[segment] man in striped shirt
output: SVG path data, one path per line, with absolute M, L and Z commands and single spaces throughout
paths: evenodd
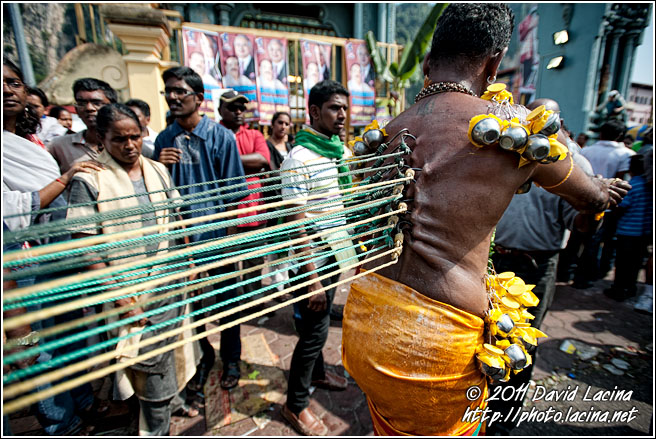
M 351 185 L 350 176 L 344 174 L 349 169 L 339 161 L 350 156 L 350 151 L 345 148 L 338 136 L 345 125 L 347 114 L 349 93 L 339 82 L 325 80 L 316 84 L 310 91 L 309 102 L 310 126 L 306 126 L 296 135 L 295 146 L 280 166 L 283 184 L 282 194 L 283 200 L 294 200 L 294 206 L 304 206 L 303 211 L 287 217 L 287 222 L 311 218 L 344 208 L 339 195 L 329 193 Z M 334 286 L 299 302 L 295 310 L 295 323 L 299 338 L 291 360 L 287 401 L 282 410 L 282 415 L 303 435 L 325 435 L 328 430 L 321 420 L 309 408 L 309 389 L 311 385 L 332 390 L 345 390 L 347 385 L 347 379 L 325 371 L 323 357 L 321 351 L 326 342 L 330 321 L 329 315 L 335 290 Z M 335 269 L 317 273 L 319 269 L 336 261 L 335 256 L 316 256 L 300 266 L 297 273 L 299 284 L 309 279 L 315 282 L 294 292 L 298 296 L 322 289 L 338 281 L 339 273 L 319 282 L 318 277 Z M 346 221 L 342 215 L 317 220 L 306 227 L 303 236 L 345 225 Z M 319 244 L 308 239 L 299 251 L 309 251 Z M 326 196 L 307 200 L 307 196 L 312 196 L 325 193 Z

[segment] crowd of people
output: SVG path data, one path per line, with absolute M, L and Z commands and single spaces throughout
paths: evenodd
M 409 203 L 403 250 L 396 263 L 353 281 L 343 316 L 343 364 L 367 397 L 376 434 L 449 435 L 477 434 L 485 429 L 484 423 L 462 421 L 465 409 L 486 408 L 486 391 L 473 401 L 465 393 L 473 385 L 486 390 L 489 381 L 475 363 L 476 348 L 484 341 L 489 300 L 485 280 L 491 241 L 496 227 L 492 261 L 497 272 L 512 271 L 535 286 L 534 292 L 541 300 L 532 325 L 538 329 L 551 303 L 557 279 L 585 289 L 615 267 L 614 284 L 603 293 L 620 302 L 637 295 L 638 271 L 646 267 L 648 284 L 635 309 L 651 313 L 653 140 L 651 128 L 641 136 L 638 152 L 623 143 L 627 127 L 615 117 L 602 124 L 597 141 L 587 146 L 588 138 L 561 130 L 557 139 L 568 148 L 567 159 L 548 164 L 533 162 L 518 169 L 516 154 L 496 148 L 474 148 L 467 135 L 470 118 L 488 111 L 488 102 L 479 98 L 495 79 L 514 29 L 514 15 L 506 5 L 457 3 L 447 6 L 438 22 L 430 51 L 422 64 L 429 92 L 385 127 L 389 139 L 405 128 L 416 138 L 408 166 L 419 171 L 404 197 Z M 296 213 L 272 220 L 277 224 L 311 219 L 343 206 L 325 205 L 321 195 L 351 184 L 348 168 L 339 162 L 353 155 L 343 142 L 350 93 L 342 84 L 324 78 L 309 90 L 309 122 L 292 138 L 290 113 L 274 113 L 268 138 L 244 122 L 249 98 L 232 89 L 220 96 L 220 124 L 199 112 L 204 98 L 203 78 L 191 67 L 172 67 L 161 74 L 171 122 L 160 134 L 149 128 L 150 107 L 138 98 L 119 104 L 117 91 L 97 78 L 80 78 L 73 85 L 75 112 L 87 128 L 73 133 L 71 111 L 49 103 L 44 91 L 26 86 L 21 70 L 6 57 L 3 62 L 3 214 L 25 214 L 3 218 L 3 230 L 14 231 L 61 218 L 71 219 L 218 190 L 224 198 L 168 208 L 166 214 L 144 211 L 139 221 L 117 225 L 101 222 L 90 228 L 70 227 L 60 241 L 127 231 L 256 206 L 237 218 L 249 218 L 265 211 L 263 198 L 272 195 L 260 181 L 266 171 L 279 171 L 283 186 L 275 197 L 299 208 Z M 327 337 L 338 274 L 320 280 L 316 269 L 341 262 L 332 256 L 306 261 L 273 281 L 305 286 L 293 292 L 296 297 L 319 292 L 294 304 L 294 324 L 299 337 L 291 360 L 286 401 L 280 414 L 303 435 L 326 435 L 329 429 L 309 406 L 311 385 L 337 391 L 346 389 L 349 381 L 326 370 L 322 353 Z M 196 417 L 204 405 L 203 388 L 216 361 L 214 348 L 206 337 L 126 367 L 112 377 L 115 400 L 137 399 L 140 411 L 139 432 L 143 435 L 169 435 L 172 415 Z M 33 410 L 49 435 L 89 434 L 89 423 L 108 409 L 87 384 L 37 403 Z M 145 302 L 161 293 L 153 292 L 138 298 L 125 298 L 104 303 L 96 311 L 125 308 L 118 319 L 130 319 L 113 337 L 171 320 L 178 329 L 204 316 L 177 318 L 204 308 L 201 300 L 154 315 L 148 311 L 182 300 L 187 296 L 167 296 L 156 302 Z M 229 280 L 219 283 L 226 311 L 240 304 L 239 296 L 258 293 L 263 256 L 206 270 L 204 276 L 219 276 L 244 270 L 242 287 Z M 228 391 L 240 384 L 241 325 L 235 324 L 221 332 L 219 355 L 222 367 L 220 386 Z M 184 238 L 187 246 L 263 229 L 273 221 L 254 218 L 235 227 L 212 228 Z M 315 221 L 301 231 L 302 244 L 293 251 L 310 253 L 322 243 L 307 236 L 346 224 L 345 218 Z M 173 242 L 162 240 L 125 253 L 119 263 L 139 262 L 149 253 L 165 254 Z M 248 42 L 235 37 L 235 79 L 248 75 L 253 59 L 246 59 L 241 73 L 239 59 Z M 41 328 L 25 325 L 2 336 L 21 339 Z M 139 348 L 140 355 L 177 341 L 176 335 Z M 545 98 L 528 105 L 560 112 L 557 102 Z M 56 317 L 55 325 L 82 317 L 80 308 Z M 198 267 L 222 255 L 219 251 L 206 252 L 194 262 Z M 93 260 L 83 270 L 101 270 L 117 262 Z M 508 433 L 513 426 L 499 422 L 492 432 Z M 509 383 L 529 382 L 530 368 Z M 392 260 L 391 256 L 362 267 L 369 270 Z M 30 285 L 38 279 L 26 279 L 20 284 L 5 283 L 5 288 Z M 239 312 L 219 320 L 221 325 L 236 322 Z M 63 355 L 80 346 L 69 345 L 51 355 Z M 616 97 L 613 93 L 607 112 L 617 112 Z M 13 368 L 48 360 L 41 355 Z M 53 213 L 40 213 L 41 208 L 68 206 Z M 247 196 L 237 193 L 239 183 L 250 190 Z M 155 337 L 161 333 L 152 330 L 141 337 Z M 489 184 L 493 174 L 506 176 Z M 360 72 L 363 82 L 369 81 L 368 73 Z M 191 329 L 178 337 L 192 337 Z M 517 192 L 529 183 L 528 193 Z
M 192 218 L 263 203 L 259 172 L 297 165 L 301 151 L 319 157 L 327 152 L 312 145 L 329 137 L 331 150 L 325 166 L 335 170 L 334 185 L 338 181 L 335 161 L 348 151 L 338 135 L 345 129 L 346 107 L 343 96 L 339 110 L 321 112 L 336 92 L 349 95 L 340 84 L 329 81 L 318 85 L 312 98 L 314 128 L 296 138 L 296 150 L 291 148 L 291 115 L 277 112 L 273 117 L 271 134 L 268 141 L 260 131 L 248 128 L 243 117 L 249 98 L 232 90 L 220 97 L 221 124 L 199 113 L 204 91 L 202 79 L 191 67 L 175 67 L 163 72 L 164 94 L 170 109 L 171 123 L 158 135 L 148 127 L 150 112 L 147 102 L 135 99 L 119 104 L 117 94 L 108 83 L 94 78 L 81 78 L 73 84 L 76 112 L 87 127 L 81 132 L 67 134 L 70 118 L 59 109 L 58 118 L 50 117 L 62 129 L 44 137 L 47 101 L 44 92 L 25 86 L 21 70 L 6 58 L 4 62 L 4 166 L 10 169 L 3 174 L 3 212 L 27 215 L 4 220 L 4 229 L 14 231 L 54 219 L 39 212 L 42 208 L 70 205 L 57 218 L 74 219 L 132 206 L 150 204 L 217 188 L 229 195 L 241 182 L 254 192 L 246 196 L 229 196 L 220 201 L 200 202 L 167 214 L 144 212 L 139 221 L 117 225 L 103 222 L 90 226 L 71 226 L 67 240 L 167 224 L 177 218 Z M 214 349 L 206 337 L 125 368 L 114 376 L 114 399 L 123 400 L 136 396 L 140 406 L 139 432 L 148 435 L 167 435 L 172 414 L 196 417 L 203 406 L 203 387 L 215 362 Z M 299 359 L 290 378 L 290 395 L 301 395 L 290 413 L 305 420 L 311 377 L 313 385 L 344 389 L 347 381 L 324 371 L 320 352 L 326 339 L 330 306 L 312 299 L 298 303 Z M 50 398 L 47 404 L 39 404 L 39 419 L 48 434 L 78 434 L 86 431 L 89 412 L 99 417 L 108 407 L 95 399 L 89 385 L 64 394 L 70 401 L 62 413 L 62 397 Z M 223 367 L 220 386 L 228 390 L 239 385 L 241 342 L 239 324 L 221 332 L 220 357 Z M 97 311 L 128 307 L 118 318 L 129 319 L 182 298 L 171 296 L 153 303 L 147 300 L 158 293 L 145 294 L 138 301 L 149 304 L 136 307 L 134 297 L 104 303 Z M 112 264 L 141 261 L 150 251 L 162 255 L 173 242 L 163 241 L 121 253 L 112 261 L 94 261 L 84 270 L 100 270 Z M 189 313 L 188 305 L 139 319 L 109 335 L 121 337 L 142 327 L 168 321 Z M 187 236 L 187 244 L 260 229 L 268 224 L 261 220 Z M 227 281 L 218 285 L 227 289 L 220 299 L 226 301 L 262 288 L 257 269 L 243 276 L 245 287 L 235 288 Z M 236 265 L 207 269 L 208 277 L 235 272 Z M 138 350 L 142 354 L 176 341 L 170 337 Z M 278 190 L 278 196 L 305 204 L 297 189 L 291 193 Z M 242 269 L 263 265 L 263 257 L 242 259 Z M 62 317 L 59 323 L 81 317 L 81 308 Z M 29 327 L 8 334 L 20 338 L 37 328 Z M 218 322 L 229 323 L 240 317 L 238 312 Z M 158 336 L 161 330 L 142 334 L 141 339 Z M 199 300 L 190 306 L 195 312 L 203 307 Z M 308 189 L 308 191 L 326 191 L 331 185 Z M 223 207 L 237 201 L 245 203 L 236 207 Z M 30 104 L 31 91 L 39 100 Z M 175 328 L 189 323 L 178 319 Z M 122 362 L 128 358 L 120 355 L 115 361 Z M 254 216 L 256 210 L 238 217 Z M 125 346 L 122 338 L 116 351 Z M 203 253 L 204 261 L 213 254 Z M 300 174 L 290 177 L 295 183 Z M 58 124 L 61 118 L 68 127 Z M 318 323 L 322 332 L 313 329 Z M 67 349 L 80 349 L 74 344 Z

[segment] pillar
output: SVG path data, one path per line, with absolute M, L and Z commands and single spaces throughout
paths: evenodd
M 157 131 L 163 130 L 166 126 L 165 118 L 168 107 L 164 98 L 160 93 L 165 88 L 161 76 L 162 71 L 169 67 L 178 64 L 167 61 L 162 61 L 162 56 L 169 44 L 171 31 L 165 16 L 161 11 L 147 7 L 137 6 L 127 6 L 101 5 L 102 14 L 108 22 L 109 28 L 122 42 L 128 53 L 123 57 L 126 63 L 128 75 L 130 97 L 143 100 L 149 104 L 151 109 L 151 119 L 150 126 Z
M 621 29 L 616 29 L 610 34 L 611 45 L 609 59 L 609 74 L 608 85 L 604 94 L 602 101 L 606 99 L 608 92 L 614 88 L 617 81 L 616 79 L 617 75 L 617 62 L 619 47 L 620 37 L 625 31 Z
M 233 7 L 233 5 L 231 4 L 227 4 L 223 3 L 221 4 L 217 4 L 216 7 L 218 9 L 219 13 L 219 24 L 222 26 L 229 26 L 231 25 L 230 20 L 230 12 Z
M 396 9 L 397 5 L 394 3 L 388 3 L 388 43 L 396 43 Z
M 26 43 L 22 19 L 19 8 L 20 5 L 15 3 L 7 4 L 14 33 L 14 37 L 18 54 L 20 67 L 23 73 L 26 84 L 30 86 L 36 86 L 36 83 L 29 51 Z
M 624 54 L 624 59 L 622 64 L 623 68 L 621 74 L 618 88 L 623 97 L 628 100 L 627 94 L 629 89 L 637 45 L 637 40 L 641 32 L 640 30 L 632 30 L 627 33 Z
M 381 42 L 387 42 L 387 5 L 384 3 L 378 3 L 378 13 L 377 40 Z
M 354 38 L 359 39 L 364 39 L 363 26 L 363 3 L 354 3 L 354 12 L 353 16 L 354 22 Z

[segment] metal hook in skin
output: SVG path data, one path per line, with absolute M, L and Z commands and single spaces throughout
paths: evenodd
M 388 145 L 392 143 L 399 135 L 404 134 L 410 135 L 413 136 L 407 131 L 410 131 L 406 128 L 404 128 L 398 132 L 387 142 L 386 142 Z

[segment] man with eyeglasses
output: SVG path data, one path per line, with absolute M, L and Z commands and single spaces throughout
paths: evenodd
M 59 165 L 62 173 L 66 172 L 77 162 L 95 160 L 101 152 L 103 148 L 96 134 L 96 116 L 101 107 L 107 104 L 117 102 L 117 93 L 107 82 L 93 78 L 82 78 L 75 81 L 73 88 L 76 111 L 86 126 L 86 129 L 77 133 L 54 138 L 47 146 L 48 151 L 52 154 Z
M 155 141 L 155 150 L 153 158 L 168 166 L 176 186 L 206 183 L 201 185 L 180 189 L 181 195 L 197 194 L 201 197 L 217 196 L 217 192 L 205 195 L 199 193 L 215 189 L 221 189 L 220 194 L 228 197 L 218 200 L 200 201 L 182 209 L 189 211 L 202 209 L 182 216 L 188 218 L 214 214 L 227 210 L 223 205 L 239 201 L 241 197 L 230 196 L 233 192 L 245 189 L 244 171 L 234 135 L 222 125 L 199 113 L 199 109 L 203 101 L 204 89 L 202 78 L 190 67 L 174 67 L 165 71 L 162 76 L 165 86 L 164 95 L 175 121 L 159 134 Z M 203 350 L 203 358 L 196 374 L 188 386 L 189 391 L 198 392 L 195 401 L 201 402 L 203 386 L 214 363 L 214 350 L 206 337 L 199 341 Z M 237 325 L 222 331 L 220 353 L 223 364 L 238 364 L 241 354 L 240 327 Z M 195 234 L 189 237 L 192 243 L 215 240 L 226 236 L 227 230 L 223 228 Z M 233 265 L 207 270 L 210 277 L 234 271 Z M 236 297 L 237 291 L 232 289 L 215 296 L 218 303 Z M 216 256 L 219 251 L 195 253 L 197 259 Z M 220 320 L 221 324 L 236 320 L 237 314 Z M 202 303 L 194 302 L 194 310 L 201 309 Z M 214 289 L 225 287 L 227 283 L 219 283 Z M 218 311 L 225 311 L 230 306 L 223 306 Z M 204 332 L 203 325 L 197 331 Z

